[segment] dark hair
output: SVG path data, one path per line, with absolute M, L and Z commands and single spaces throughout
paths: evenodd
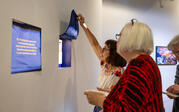
M 116 47 L 117 41 L 115 40 L 110 39 L 106 41 L 105 40 L 105 45 L 107 45 L 108 49 L 109 47 L 110 53 L 106 60 L 107 63 L 113 65 L 111 66 L 122 67 L 126 66 L 127 63 L 125 59 L 119 55 L 116 51 Z

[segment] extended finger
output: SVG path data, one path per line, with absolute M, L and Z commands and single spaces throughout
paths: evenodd
M 171 94 L 173 90 L 173 86 L 170 86 L 166 91 L 170 92 Z

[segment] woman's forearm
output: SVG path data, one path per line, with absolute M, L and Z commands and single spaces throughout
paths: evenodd
M 86 25 L 85 23 L 82 25 L 81 25 L 89 41 L 89 42 L 97 56 L 101 61 L 101 56 L 100 56 L 102 52 L 102 48 L 94 35 L 89 29 Z

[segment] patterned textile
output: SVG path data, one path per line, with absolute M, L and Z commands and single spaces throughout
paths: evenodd
M 122 72 L 123 72 L 123 68 L 119 68 L 118 70 L 111 72 L 113 73 L 107 74 L 105 72 L 106 68 L 107 69 L 106 65 L 108 64 L 101 64 L 101 68 L 102 68 L 101 72 L 98 78 L 98 87 L 104 89 L 109 89 L 116 84 L 119 80 Z
M 119 81 L 120 77 L 116 75 L 115 74 L 116 70 L 115 72 L 110 74 L 111 75 L 106 75 L 104 71 L 103 70 L 99 76 L 98 81 L 98 86 L 99 88 L 108 89 L 112 87 L 114 85 Z
M 163 102 L 162 97 L 162 90 L 161 77 L 160 72 L 157 66 L 157 65 L 149 55 L 141 55 L 136 58 L 132 60 L 131 61 L 128 66 L 121 78 L 113 89 L 106 98 L 106 99 L 103 106 L 104 112 L 164 112 Z
M 106 63 L 105 65 L 103 61 L 101 61 L 101 66 L 102 70 L 100 76 L 99 74 L 98 83 L 98 87 L 104 89 L 111 89 L 112 90 L 117 82 L 119 81 L 121 74 L 124 70 L 123 68 L 119 68 L 118 70 L 113 72 L 109 75 L 106 75 L 105 72 L 106 66 L 105 68 Z M 93 112 L 99 112 L 102 108 L 98 106 L 95 106 Z M 108 91 L 107 93 L 106 97 L 108 95 Z

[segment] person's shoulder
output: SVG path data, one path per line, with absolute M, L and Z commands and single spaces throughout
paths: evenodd
M 140 55 L 136 58 L 133 60 L 138 61 L 146 61 L 152 59 L 150 55 L 146 54 L 142 54 Z
M 139 69 L 143 69 L 151 67 L 155 65 L 155 63 L 152 58 L 152 57 L 146 54 L 143 54 L 139 56 L 131 61 L 129 65 L 131 66 L 129 67 L 133 67 L 134 66 L 138 68 Z
M 135 66 L 140 66 L 144 64 L 145 62 L 146 57 L 147 59 L 147 55 L 141 55 L 136 58 L 132 60 L 131 59 L 130 65 Z

